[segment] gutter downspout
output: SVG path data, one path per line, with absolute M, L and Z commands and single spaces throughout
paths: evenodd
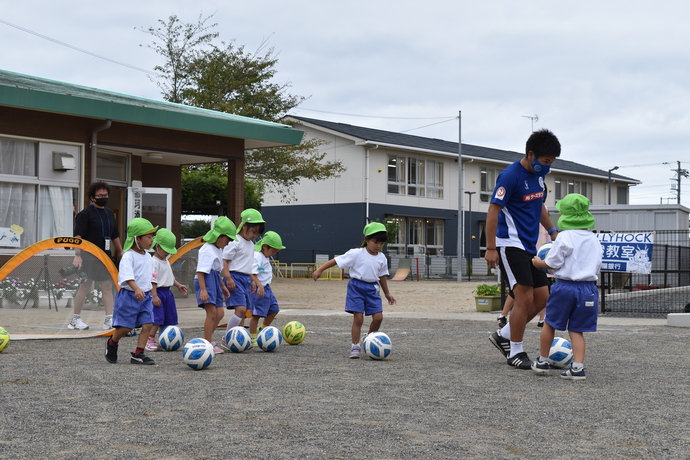
M 379 145 L 375 145 L 374 147 L 365 149 L 365 214 L 366 224 L 371 223 L 370 216 L 370 211 L 369 209 L 370 201 L 370 150 L 374 150 L 379 148 Z
M 110 128 L 112 124 L 112 119 L 107 119 L 104 123 L 98 126 L 92 131 L 91 136 L 90 152 L 91 166 L 91 171 L 90 178 L 92 183 L 96 182 L 97 150 L 97 133 L 106 130 Z

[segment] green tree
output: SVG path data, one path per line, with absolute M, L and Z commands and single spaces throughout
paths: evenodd
M 207 24 L 212 16 L 204 18 L 200 15 L 196 23 L 182 24 L 176 15 L 171 15 L 167 21 L 159 20 L 159 27 L 150 27 L 146 31 L 155 38 L 148 46 L 164 57 L 164 63 L 155 67 L 159 75 L 158 84 L 162 91 L 164 99 L 173 102 L 270 121 L 277 122 L 307 98 L 289 93 L 290 83 L 279 83 L 275 81 L 278 60 L 273 49 L 264 42 L 255 52 L 247 52 L 245 47 L 223 42 L 219 46 L 213 43 L 220 34 L 212 31 L 218 24 Z M 262 197 L 264 190 L 276 190 L 286 202 L 293 198 L 292 188 L 303 179 L 316 181 L 338 176 L 345 169 L 340 161 L 325 161 L 326 154 L 318 150 L 324 141 L 312 140 L 303 142 L 298 146 L 291 146 L 257 149 L 246 152 L 245 163 L 245 173 L 250 183 L 261 184 L 260 189 L 251 191 L 251 200 L 245 193 L 245 202 Z M 204 185 L 214 181 L 208 177 L 193 179 L 196 174 L 218 173 L 216 169 L 187 167 L 189 172 L 182 178 L 193 183 L 198 181 Z M 203 195 L 186 199 L 183 185 L 183 204 L 209 198 Z M 185 189 L 198 194 L 198 189 L 193 185 Z
M 195 220 L 190 223 L 183 223 L 181 227 L 182 238 L 196 238 L 205 235 L 211 228 L 210 221 L 204 220 Z

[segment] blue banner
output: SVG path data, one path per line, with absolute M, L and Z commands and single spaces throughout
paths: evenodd
M 601 271 L 607 271 L 650 274 L 652 267 L 652 254 L 653 248 L 654 232 L 644 232 L 642 233 L 598 233 L 597 236 L 602 246 L 602 262 Z

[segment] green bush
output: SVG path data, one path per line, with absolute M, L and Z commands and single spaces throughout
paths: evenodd
M 477 296 L 500 296 L 501 294 L 499 285 L 482 284 L 477 286 L 473 292 Z

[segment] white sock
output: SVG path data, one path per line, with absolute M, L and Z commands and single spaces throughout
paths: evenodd
M 582 369 L 583 367 L 583 363 L 579 363 L 573 362 L 572 365 L 573 370 L 578 371 Z
M 360 345 L 358 344 L 353 343 L 351 347 L 357 347 Z
M 226 334 L 232 327 L 239 326 L 240 322 L 241 322 L 242 318 L 241 318 L 235 314 L 233 314 L 228 320 L 226 330 Z
M 540 355 L 538 359 L 539 362 L 548 362 L 548 357 L 545 357 Z
M 73 314 L 73 319 L 77 319 L 80 318 L 80 314 Z
M 500 331 L 500 335 L 505 338 L 510 340 L 511 336 L 510 331 L 510 323 L 507 323 Z
M 523 342 L 512 342 L 511 340 L 510 345 L 510 353 L 509 358 L 511 358 L 517 354 L 523 352 Z

